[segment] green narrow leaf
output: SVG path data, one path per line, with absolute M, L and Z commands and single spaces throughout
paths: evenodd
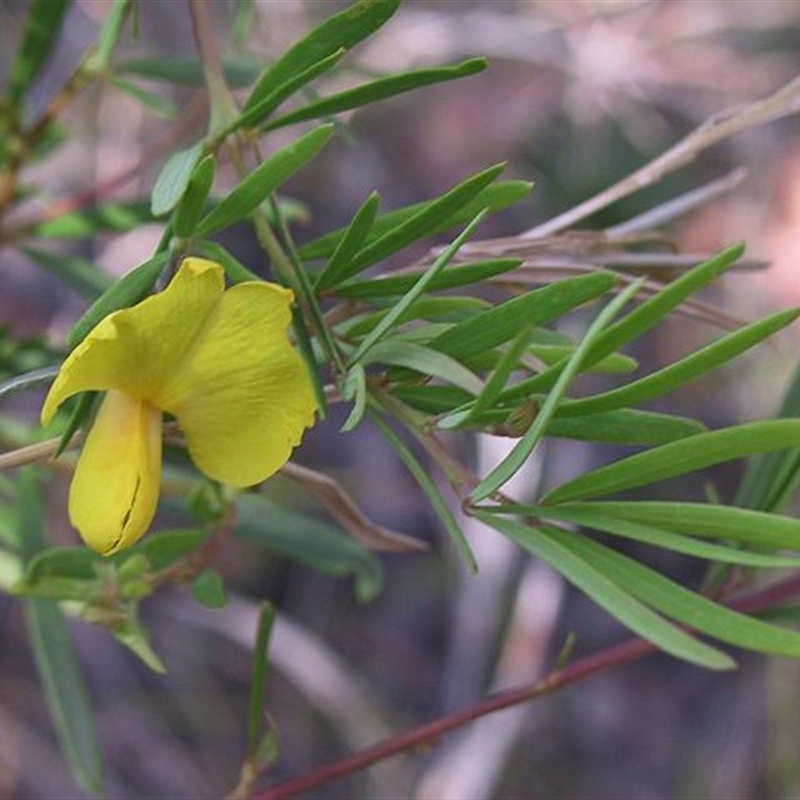
M 594 501 L 582 503 L 570 503 L 557 508 L 566 508 L 569 513 L 586 513 L 597 514 L 678 533 L 734 541 L 768 550 L 788 549 L 800 552 L 800 519 L 725 505 L 683 502 L 655 501 Z
M 430 292 L 450 289 L 480 283 L 498 275 L 511 271 L 523 263 L 520 259 L 504 258 L 456 266 L 451 266 L 438 275 L 428 288 Z M 405 294 L 422 274 L 419 270 L 401 275 L 354 281 L 336 287 L 336 296 L 354 299 L 367 299 L 384 298 Z
M 562 404 L 548 427 L 547 436 L 599 442 L 623 444 L 640 444 L 659 445 L 701 433 L 706 430 L 705 426 L 696 420 L 686 417 L 629 409 L 619 409 L 576 417 L 563 418 L 559 416 L 565 404 Z
M 415 284 L 411 290 L 405 295 L 362 341 L 350 358 L 351 365 L 361 360 L 371 347 L 378 343 L 393 327 L 411 305 L 418 299 L 438 273 L 447 265 L 463 244 L 472 234 L 487 213 L 485 209 L 474 218 L 454 241 L 435 261 Z
M 168 261 L 167 254 L 159 254 L 137 266 L 109 288 L 97 299 L 74 325 L 67 338 L 67 343 L 70 348 L 77 346 L 94 327 L 98 323 L 106 316 L 116 310 L 130 306 L 140 301 L 152 288 Z
M 759 455 L 750 460 L 736 496 L 736 505 L 767 511 L 775 511 L 781 509 L 788 500 L 800 477 L 800 448 L 794 448 L 784 452 Z M 800 369 L 797 369 L 787 391 L 777 415 L 782 418 L 800 417 Z
M 346 270 L 342 269 L 342 277 L 349 277 L 358 273 L 375 263 L 411 244 L 433 233 L 434 228 L 444 219 L 453 215 L 472 200 L 503 171 L 505 165 L 501 164 L 490 168 L 468 179 L 437 199 L 425 205 L 423 209 L 364 246 L 350 261 Z M 489 210 L 485 207 L 478 210 L 478 214 L 484 214 Z M 470 220 L 474 220 L 476 213 Z
M 32 83 L 39 74 L 52 50 L 63 26 L 65 16 L 71 5 L 71 0 L 34 0 L 30 5 L 21 44 L 11 67 L 8 81 L 8 98 L 11 106 L 19 106 Z
M 430 219 L 427 235 L 431 236 L 465 224 L 484 208 L 489 208 L 492 214 L 516 203 L 528 194 L 533 186 L 531 182 L 517 181 L 504 181 L 489 184 L 470 201 L 456 210 L 443 217 Z M 385 213 L 376 218 L 366 242 L 370 244 L 424 211 L 441 198 L 436 198 Z M 346 226 L 330 232 L 302 246 L 298 251 L 305 261 L 312 261 L 330 257 L 347 230 Z
M 584 474 L 557 487 L 546 495 L 545 502 L 553 504 L 614 493 L 654 483 L 727 461 L 763 452 L 800 446 L 800 420 L 769 420 L 750 423 L 691 436 L 632 456 Z
M 540 408 L 532 424 L 510 452 L 475 488 L 471 494 L 472 501 L 478 502 L 495 493 L 519 470 L 530 456 L 543 436 L 570 384 L 581 368 L 584 358 L 597 339 L 632 296 L 639 290 L 643 279 L 632 283 L 604 308 L 589 327 L 582 341 L 575 349 L 561 373 L 555 385 Z
M 613 578 L 607 569 L 601 569 L 591 560 L 567 546 L 560 536 L 554 534 L 555 529 L 548 527 L 534 529 L 516 521 L 474 510 L 475 516 L 489 526 L 494 528 L 549 564 L 595 602 L 632 631 L 647 639 L 664 651 L 681 659 L 712 669 L 730 669 L 736 665 L 730 657 L 698 640 L 674 625 L 636 598 Z M 577 536 L 570 533 L 565 536 Z
M 800 559 L 786 556 L 766 554 L 701 540 L 695 537 L 703 534 L 698 531 L 688 529 L 689 536 L 653 525 L 630 520 L 623 514 L 616 516 L 613 510 L 606 507 L 614 504 L 588 502 L 584 503 L 570 503 L 554 506 L 503 505 L 484 508 L 491 513 L 511 514 L 561 522 L 569 522 L 588 528 L 654 546 L 714 562 L 745 565 L 751 567 L 788 569 L 800 566 Z M 757 539 L 771 549 L 781 549 L 786 539 L 780 535 L 768 534 L 762 538 L 756 534 Z M 732 536 L 726 538 L 751 542 L 753 535 L 740 537 Z M 800 540 L 796 535 L 792 549 L 800 550 Z
M 186 58 L 171 57 L 169 58 L 151 58 L 126 60 L 116 67 L 117 74 L 137 76 L 197 87 L 206 85 L 201 64 L 198 60 Z M 244 58 L 232 59 L 222 58 L 222 66 L 227 84 L 234 89 L 245 88 L 257 77 L 257 63 L 253 60 Z
M 287 99 L 316 78 L 328 71 L 337 63 L 347 51 L 342 48 L 295 75 L 257 103 L 249 107 L 241 114 L 219 135 L 220 139 L 242 128 L 252 128 L 258 125 Z
M 152 193 L 151 204 L 151 211 L 154 216 L 160 216 L 170 212 L 176 207 L 186 190 L 194 170 L 204 153 L 204 146 L 201 141 L 190 148 L 175 152 L 165 163 L 158 176 Z
M 265 70 L 244 105 L 245 112 L 274 93 L 285 83 L 342 49 L 350 49 L 382 26 L 398 9 L 400 0 L 362 0 L 330 17 L 294 45 L 277 61 Z
M 173 221 L 173 229 L 176 235 L 183 238 L 187 238 L 192 235 L 212 187 L 215 173 L 215 160 L 213 155 L 209 154 L 200 160 L 195 167 L 190 178 L 185 191 L 175 210 Z
M 377 192 L 373 192 L 357 211 L 339 242 L 324 270 L 317 277 L 314 288 L 317 294 L 335 285 L 347 276 L 349 263 L 362 245 L 372 228 L 380 202 L 380 197 Z
M 340 429 L 343 433 L 351 430 L 356 427 L 363 417 L 366 410 L 367 393 L 365 369 L 361 363 L 356 363 L 347 373 L 343 386 L 342 396 L 345 401 L 354 400 L 353 407 L 345 422 Z
M 112 283 L 112 279 L 104 273 L 91 261 L 75 256 L 50 252 L 36 248 L 25 246 L 20 249 L 26 256 L 42 267 L 62 280 L 83 297 L 93 300 L 107 290 Z
M 123 232 L 134 229 L 143 224 L 153 221 L 148 202 L 132 201 L 130 202 L 113 202 L 103 203 L 91 208 L 64 214 L 36 225 L 31 231 L 34 236 L 40 238 L 87 238 L 106 231 Z
M 175 119 L 179 113 L 179 108 L 173 101 L 127 80 L 112 76 L 107 79 L 108 83 L 112 85 L 158 115 L 166 119 Z
M 701 376 L 718 366 L 731 360 L 797 319 L 800 314 L 800 309 L 790 309 L 773 315 L 744 327 L 701 349 L 657 372 L 613 390 L 586 398 L 565 402 L 559 412 L 563 416 L 572 416 L 603 411 L 642 403 L 664 394 Z
M 573 552 L 601 567 L 607 574 L 627 591 L 662 613 L 698 631 L 743 648 L 768 654 L 800 658 L 800 633 L 770 624 L 725 607 L 683 587 L 648 567 L 585 537 L 550 528 L 547 533 Z
M 104 22 L 97 39 L 96 48 L 88 60 L 87 66 L 98 75 L 107 71 L 109 65 L 126 17 L 132 6 L 131 0 L 115 0 Z
M 513 339 L 524 325 L 537 326 L 558 318 L 569 311 L 606 293 L 616 285 L 617 277 L 610 273 L 597 272 L 566 279 L 539 288 L 494 307 L 466 321 L 454 326 L 431 341 L 428 346 L 441 351 L 462 362 Z
M 445 430 L 466 426 L 471 423 L 482 414 L 490 409 L 504 387 L 511 374 L 518 368 L 520 359 L 529 344 L 533 331 L 530 326 L 525 325 L 502 356 L 473 403 L 465 411 L 458 411 L 440 420 L 436 426 Z
M 475 395 L 479 394 L 483 388 L 483 383 L 478 376 L 450 357 L 425 346 L 393 338 L 381 341 L 370 348 L 360 363 L 367 365 L 371 363 L 379 363 L 405 367 L 428 376 L 440 378 Z
M 253 668 L 249 707 L 247 747 L 248 758 L 252 758 L 257 753 L 262 737 L 265 697 L 266 677 L 269 664 L 268 658 L 269 644 L 276 614 L 274 607 L 268 601 L 261 604 L 253 654 Z
M 196 236 L 208 236 L 243 219 L 290 177 L 316 156 L 329 140 L 334 130 L 333 125 L 322 125 L 310 131 L 266 159 L 234 189 L 207 215 L 201 220 L 195 231 Z
M 683 274 L 652 297 L 639 305 L 627 315 L 608 329 L 595 343 L 586 360 L 587 367 L 619 349 L 647 332 L 691 295 L 712 281 L 739 258 L 743 251 L 743 247 L 737 246 L 728 249 Z M 533 392 L 545 390 L 554 384 L 566 361 L 554 365 L 543 373 L 521 382 L 503 394 L 505 400 L 519 399 Z
M 101 793 L 103 786 L 103 766 L 94 718 L 88 691 L 66 623 L 57 604 L 52 601 L 35 598 L 24 599 L 25 616 L 34 656 L 48 705 L 62 749 L 77 780 L 88 792 Z M 23 558 L 27 563 L 46 547 L 43 531 L 45 505 L 34 468 L 27 467 L 20 470 L 18 531 L 19 543 Z
M 486 59 L 474 58 L 455 66 L 427 68 L 390 76 L 330 96 L 311 103 L 302 108 L 271 121 L 261 128 L 268 131 L 296 123 L 329 116 L 380 101 L 384 99 L 429 85 L 468 76 L 483 71 L 487 65 Z
M 374 599 L 380 591 L 382 584 L 382 565 L 375 555 L 353 539 L 327 523 L 274 504 L 257 495 L 240 495 L 237 501 L 238 517 L 235 532 L 236 537 L 251 542 L 270 551 L 297 561 L 323 573 L 335 576 L 352 575 L 355 579 L 356 598 L 364 604 Z
M 445 529 L 462 555 L 471 571 L 477 573 L 478 565 L 469 543 L 457 522 L 452 512 L 425 468 L 416 458 L 412 452 L 392 428 L 378 414 L 373 412 L 371 417 L 415 479 L 436 512 Z

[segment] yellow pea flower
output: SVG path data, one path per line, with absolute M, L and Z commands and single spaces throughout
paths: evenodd
M 199 469 L 210 478 L 240 488 L 264 481 L 285 463 L 307 427 L 313 425 L 316 403 L 306 366 L 287 338 L 293 295 L 290 290 L 268 282 L 243 282 L 225 291 L 222 266 L 207 260 L 188 257 L 165 290 L 104 318 L 67 357 L 46 398 L 40 415 L 44 425 L 50 422 L 60 404 L 74 394 L 90 390 L 106 392 L 93 425 L 85 441 L 70 488 L 69 518 L 89 546 L 106 555 L 134 544 L 147 530 L 155 514 L 160 487 L 162 412 L 173 415 L 182 429 L 190 456 Z

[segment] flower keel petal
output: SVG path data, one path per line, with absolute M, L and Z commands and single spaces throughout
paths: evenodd
M 158 499 L 161 468 L 161 412 L 149 404 L 117 391 L 109 391 L 103 401 L 93 426 L 83 447 L 70 489 L 69 506 L 70 519 L 88 545 L 98 552 L 107 555 L 133 544 L 146 532 L 154 516 Z

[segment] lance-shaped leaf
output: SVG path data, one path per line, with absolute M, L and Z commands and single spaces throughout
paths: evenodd
M 721 463 L 754 454 L 800 446 L 800 420 L 786 420 L 761 421 L 699 434 L 637 454 L 584 474 L 557 487 L 546 495 L 545 501 L 553 504 L 611 494 L 654 483 Z
M 203 156 L 204 146 L 202 142 L 198 142 L 192 147 L 173 153 L 162 168 L 157 178 L 151 197 L 151 211 L 154 216 L 160 216 L 173 210 L 176 206 L 185 192 L 195 168 Z
M 733 359 L 797 319 L 800 314 L 800 310 L 791 309 L 773 315 L 744 327 L 654 373 L 613 390 L 589 397 L 565 403 L 560 410 L 561 416 L 575 416 L 587 413 L 593 413 L 642 403 L 666 393 L 703 375 L 713 369 Z
M 265 70 L 245 103 L 245 111 L 260 103 L 287 82 L 342 49 L 349 49 L 369 36 L 386 22 L 396 11 L 399 6 L 399 0 L 361 0 L 326 20 L 293 46 L 280 58 Z
M 530 191 L 532 184 L 524 181 L 504 181 L 490 184 L 479 191 L 471 200 L 442 215 L 442 206 L 438 207 L 440 213 L 428 215 L 426 234 L 430 236 L 465 224 L 485 207 L 493 213 L 516 203 Z M 412 218 L 419 218 L 420 214 L 448 195 L 444 196 L 391 211 L 376 217 L 365 243 L 371 244 L 407 222 Z M 328 233 L 302 246 L 299 251 L 304 260 L 311 261 L 329 257 L 334 251 L 350 226 L 346 226 Z
M 302 108 L 271 121 L 263 126 L 263 130 L 270 130 L 296 123 L 329 116 L 366 105 L 429 85 L 468 76 L 483 71 L 488 64 L 484 58 L 474 58 L 455 66 L 435 67 L 411 71 L 379 79 L 313 102 Z
M 71 5 L 71 0 L 35 0 L 29 7 L 28 17 L 20 46 L 10 70 L 9 79 L 8 96 L 11 106 L 20 105 L 31 84 L 40 72 L 50 54 L 63 26 L 65 16 Z
M 682 275 L 655 295 L 644 302 L 608 329 L 596 342 L 588 354 L 585 362 L 587 366 L 601 359 L 639 337 L 652 328 L 691 295 L 714 280 L 720 273 L 731 266 L 742 255 L 743 247 L 737 246 L 726 250 Z M 545 390 L 554 384 L 565 364 L 565 360 L 542 373 L 524 381 L 504 393 L 504 398 L 509 400 L 525 396 L 532 392 Z
M 513 475 L 517 473 L 541 440 L 571 382 L 581 369 L 583 360 L 598 337 L 624 305 L 638 290 L 641 282 L 634 282 L 610 302 L 600 313 L 588 329 L 581 343 L 574 350 L 554 387 L 543 403 L 530 427 L 511 451 L 479 484 L 472 492 L 472 499 L 477 502 L 490 496 L 506 483 Z
M 323 125 L 305 134 L 289 145 L 278 151 L 263 162 L 251 173 L 207 215 L 200 222 L 195 231 L 196 236 L 208 236 L 243 219 L 290 177 L 316 156 L 329 140 L 334 130 L 332 125 Z
M 734 546 L 715 543 L 698 538 L 705 535 L 704 530 L 681 526 L 689 535 L 659 526 L 660 518 L 653 525 L 649 519 L 635 521 L 637 517 L 646 518 L 646 513 L 628 515 L 623 511 L 617 514 L 614 506 L 630 505 L 619 503 L 587 502 L 583 503 L 568 503 L 556 506 L 534 506 L 510 504 L 486 507 L 491 513 L 510 514 L 560 522 L 566 522 L 705 560 L 761 568 L 795 568 L 800 565 L 800 558 L 751 551 Z M 787 534 L 785 530 L 771 528 L 766 531 L 755 530 L 743 531 L 741 536 L 731 535 L 726 538 L 743 543 L 760 545 L 773 550 L 785 547 L 800 550 L 800 537 L 796 532 Z M 722 538 L 722 533 L 708 534 L 715 538 Z M 725 526 L 725 532 L 737 529 Z M 751 518 L 750 523 L 760 522 Z
M 479 511 L 474 514 L 487 525 L 494 528 L 549 564 L 594 601 L 631 630 L 649 640 L 663 650 L 681 659 L 713 669 L 728 669 L 736 666 L 730 657 L 702 642 L 674 625 L 636 597 L 609 574 L 609 570 L 605 569 L 572 548 L 551 528 L 534 529 L 517 521 Z M 564 532 L 566 537 L 576 535 Z
M 718 604 L 680 585 L 633 559 L 580 535 L 576 535 L 552 528 L 545 531 L 548 535 L 575 554 L 593 563 L 626 591 L 669 617 L 698 631 L 743 648 L 768 654 L 800 658 L 800 633 L 759 620 Z

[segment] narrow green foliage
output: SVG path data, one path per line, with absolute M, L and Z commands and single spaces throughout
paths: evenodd
M 490 168 L 468 179 L 440 197 L 426 205 L 423 209 L 402 221 L 395 227 L 366 244 L 350 261 L 346 269 L 342 270 L 343 277 L 350 277 L 411 244 L 433 234 L 437 226 L 442 220 L 452 216 L 469 203 L 504 170 L 504 165 L 500 164 Z M 471 216 L 470 222 L 479 214 L 488 212 L 488 207 L 483 207 Z
M 473 501 L 478 502 L 492 495 L 517 473 L 534 450 L 543 436 L 571 382 L 581 369 L 583 360 L 601 333 L 640 287 L 640 282 L 634 282 L 616 297 L 603 309 L 589 328 L 580 344 L 575 349 L 561 373 L 558 380 L 542 405 L 532 424 L 505 459 L 500 462 L 479 484 L 473 491 L 471 496 Z
M 326 72 L 332 69 L 347 51 L 343 47 L 325 58 L 293 76 L 257 103 L 249 107 L 242 113 L 220 134 L 219 139 L 243 128 L 253 128 L 261 123 L 277 108 L 285 101 L 309 83 Z
M 133 269 L 104 292 L 89 308 L 75 324 L 67 338 L 68 347 L 73 348 L 79 344 L 98 322 L 112 312 L 132 305 L 143 299 L 152 288 L 168 261 L 167 254 L 159 254 Z
M 800 419 L 759 421 L 699 434 L 640 453 L 584 474 L 557 487 L 546 495 L 545 501 L 553 504 L 611 494 L 654 483 L 721 463 L 759 453 L 800 446 Z
M 237 501 L 238 518 L 235 533 L 236 537 L 253 543 L 269 551 L 293 560 L 326 574 L 339 577 L 351 575 L 355 578 L 355 593 L 359 602 L 368 602 L 375 598 L 381 589 L 383 576 L 380 562 L 373 553 L 335 527 L 314 518 L 268 502 L 262 497 L 250 494 L 241 496 Z
M 800 314 L 800 310 L 790 309 L 770 316 L 764 319 L 746 326 L 695 352 L 659 371 L 619 388 L 590 397 L 565 403 L 559 411 L 564 416 L 572 416 L 603 411 L 642 403 L 666 393 L 701 376 L 738 356 L 797 319 Z
M 269 665 L 268 656 L 270 639 L 276 615 L 274 607 L 269 602 L 263 602 L 260 610 L 253 653 L 253 666 L 249 708 L 247 747 L 248 758 L 253 758 L 257 753 L 262 737 L 265 700 L 266 677 Z
M 350 364 L 360 361 L 370 348 L 382 339 L 395 325 L 402 316 L 424 292 L 430 283 L 455 255 L 460 248 L 471 236 L 486 214 L 488 210 L 483 210 L 470 222 L 464 230 L 453 242 L 435 261 L 396 305 L 364 339 L 350 358 Z
M 430 346 L 462 361 L 481 354 L 514 338 L 523 326 L 539 326 L 558 318 L 573 309 L 604 294 L 616 285 L 617 278 L 609 273 L 593 273 L 559 281 L 524 294 L 491 308 L 469 320 L 454 326 L 431 341 Z
M 426 68 L 390 76 L 315 101 L 300 109 L 268 122 L 263 128 L 267 131 L 310 120 L 325 117 L 370 104 L 403 93 L 437 83 L 453 80 L 472 75 L 482 71 L 487 67 L 487 61 L 482 58 L 474 58 L 455 66 Z
M 583 553 L 569 546 L 569 538 L 576 534 L 559 531 L 549 526 L 535 529 L 519 522 L 479 511 L 474 511 L 475 516 L 489 526 L 494 528 L 549 564 L 594 601 L 631 630 L 678 658 L 712 669 L 729 669 L 735 666 L 733 660 L 725 654 L 703 643 L 671 623 L 640 600 Z
M 518 259 L 505 258 L 472 263 L 461 266 L 450 266 L 437 276 L 429 286 L 429 292 L 446 290 L 480 283 L 496 276 L 513 270 L 523 262 Z M 380 299 L 405 294 L 422 274 L 420 270 L 387 277 L 354 281 L 336 286 L 335 292 L 337 296 L 352 299 Z
M 333 125 L 323 125 L 310 131 L 266 159 L 234 189 L 207 215 L 199 223 L 195 231 L 196 236 L 208 236 L 244 219 L 257 207 L 271 196 L 269 195 L 318 154 L 329 140 L 333 132 Z
M 36 225 L 31 232 L 35 238 L 62 238 L 66 239 L 87 238 L 103 232 L 123 232 L 135 229 L 140 225 L 152 222 L 149 203 L 139 201 L 119 202 L 100 203 L 95 207 L 64 214 Z
M 568 503 L 556 506 L 535 506 L 507 504 L 481 508 L 491 513 L 510 514 L 560 522 L 568 522 L 616 536 L 710 561 L 760 568 L 795 568 L 800 565 L 800 558 L 756 552 L 741 547 L 715 543 L 699 539 L 707 533 L 710 538 L 728 539 L 739 543 L 772 550 L 785 548 L 800 551 L 800 536 L 797 531 L 787 531 L 784 526 L 772 527 L 766 531 L 755 528 L 745 529 L 740 526 L 738 535 L 727 535 L 728 528 L 693 529 L 689 523 L 692 513 L 686 515 L 687 524 L 673 528 L 663 523 L 663 517 L 656 514 L 649 517 L 646 509 L 636 509 L 631 513 L 623 506 L 635 506 L 640 504 L 589 502 L 584 503 Z M 676 511 L 679 515 L 685 504 L 675 502 Z M 751 519 L 750 524 L 757 524 L 761 520 Z
M 614 352 L 647 332 L 694 293 L 712 281 L 723 271 L 733 265 L 743 252 L 741 245 L 726 250 L 682 275 L 655 295 L 641 304 L 611 327 L 597 340 L 587 356 L 585 366 L 587 367 Z M 535 391 L 544 391 L 552 386 L 566 363 L 566 359 L 538 375 L 521 382 L 504 394 L 504 399 L 509 400 L 525 396 Z
M 31 85 L 43 68 L 61 31 L 65 17 L 71 6 L 71 0 L 33 0 L 30 6 L 21 44 L 11 67 L 8 86 L 8 98 L 11 106 L 20 106 Z
M 201 63 L 194 59 L 172 57 L 168 58 L 155 58 L 133 59 L 124 61 L 116 67 L 116 73 L 124 75 L 133 75 L 150 79 L 191 86 L 204 86 L 204 77 Z M 256 77 L 256 63 L 250 59 L 240 58 L 238 59 L 222 59 L 222 66 L 227 84 L 234 89 L 247 87 Z
M 377 192 L 372 192 L 353 217 L 344 234 L 339 241 L 326 267 L 317 277 L 315 284 L 315 290 L 318 294 L 342 281 L 348 274 L 349 263 L 361 247 L 372 229 L 380 202 L 380 197 Z
M 427 376 L 438 378 L 473 394 L 478 394 L 482 391 L 483 383 L 480 378 L 458 362 L 446 355 L 425 346 L 394 338 L 388 338 L 371 347 L 360 363 L 364 364 L 379 363 L 405 367 Z
M 758 652 L 795 658 L 800 657 L 800 633 L 773 625 L 727 608 L 683 587 L 635 560 L 582 536 L 550 528 L 548 534 L 558 539 L 561 545 L 594 564 L 625 590 L 662 613 L 696 630 L 737 646 Z
M 150 91 L 137 84 L 119 77 L 112 76 L 107 79 L 108 83 L 129 96 L 157 115 L 166 119 L 175 119 L 180 113 L 179 107 L 171 100 L 158 93 Z
M 789 500 L 800 478 L 800 448 L 795 447 L 786 451 L 759 455 L 750 460 L 736 496 L 736 505 L 766 511 L 780 511 Z M 779 418 L 791 418 L 800 417 L 800 369 L 798 369 L 792 379 L 778 413 Z
M 367 392 L 365 367 L 360 363 L 356 363 L 347 373 L 343 384 L 342 399 L 346 401 L 353 401 L 353 408 L 341 428 L 341 432 L 348 432 L 357 426 L 363 417 L 366 410 Z
M 111 278 L 100 270 L 92 261 L 75 256 L 62 254 L 25 246 L 20 249 L 25 255 L 36 263 L 62 280 L 75 291 L 82 296 L 90 300 L 94 300 L 113 286 Z
M 174 212 L 173 229 L 177 236 L 186 238 L 192 235 L 199 219 L 212 187 L 215 173 L 215 161 L 213 155 L 207 155 L 197 163 L 191 175 L 185 191 Z
M 395 13 L 399 6 L 399 0 L 362 0 L 329 18 L 290 48 L 283 56 L 265 70 L 244 105 L 245 112 L 256 106 L 298 75 L 343 49 L 348 50 L 375 32 Z M 301 86 L 294 86 L 295 92 Z
M 640 444 L 659 445 L 701 433 L 706 430 L 705 426 L 693 419 L 685 417 L 631 409 L 618 409 L 575 417 L 559 417 L 566 404 L 565 400 L 559 407 L 555 418 L 551 421 L 547 431 L 548 436 L 588 441 L 635 445 Z
M 33 598 L 24 599 L 26 623 L 33 648 L 34 657 L 61 746 L 75 777 L 86 790 L 92 793 L 101 793 L 103 785 L 102 761 L 93 712 L 85 680 L 64 617 L 55 601 Z M 43 533 L 45 504 L 34 468 L 28 467 L 20 471 L 18 533 L 20 549 L 25 561 L 29 561 L 46 547 Z
M 431 236 L 465 224 L 484 208 L 488 208 L 492 214 L 516 203 L 529 193 L 533 184 L 525 181 L 504 181 L 490 184 L 484 188 L 470 201 L 456 210 L 443 217 L 431 216 L 426 235 Z M 370 244 L 424 211 L 442 198 L 437 198 L 391 211 L 376 217 L 367 241 Z M 301 247 L 299 252 L 307 262 L 330 257 L 348 228 L 344 227 L 330 232 Z
M 477 573 L 478 569 L 478 563 L 467 540 L 450 508 L 424 466 L 420 463 L 411 450 L 383 418 L 376 413 L 372 413 L 371 417 L 407 468 L 427 497 L 443 525 L 472 572 Z
M 156 180 L 151 199 L 151 211 L 154 216 L 160 216 L 171 212 L 178 204 L 186 190 L 195 168 L 203 156 L 205 147 L 201 141 L 193 146 L 187 149 L 176 151 L 165 163 Z
M 520 358 L 527 347 L 533 332 L 529 326 L 524 326 L 512 342 L 510 346 L 497 362 L 493 371 L 471 406 L 464 411 L 458 411 L 438 421 L 438 427 L 446 430 L 471 424 L 479 416 L 490 409 L 506 384 L 509 377 L 518 367 Z

